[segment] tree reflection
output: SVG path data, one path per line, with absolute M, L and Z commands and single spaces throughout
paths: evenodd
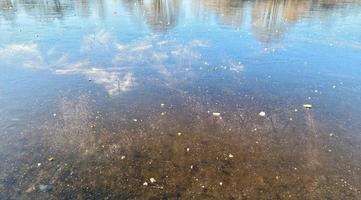
M 268 42 L 272 40 L 280 37 L 284 32 L 286 28 L 286 22 L 284 18 L 283 13 L 285 11 L 285 7 L 286 1 L 275 0 L 271 1 L 263 1 L 259 0 L 254 3 L 252 10 L 252 27 L 255 37 L 263 42 Z
M 49 1 L 29 0 L 2 0 L 0 3 L 0 18 L 9 21 L 15 21 L 16 18 L 24 13 L 38 21 L 52 21 L 56 19 L 61 20 L 65 18 L 80 16 L 86 18 L 90 18 L 96 14 L 102 20 L 111 20 L 115 19 L 113 13 L 112 6 L 119 5 L 131 14 L 128 15 L 131 21 L 140 24 L 145 23 L 154 32 L 165 32 L 176 26 L 180 17 L 181 9 L 188 18 L 189 16 L 209 23 L 214 16 L 219 25 L 230 27 L 240 28 L 245 25 L 244 21 L 250 15 L 251 27 L 255 36 L 259 41 L 266 42 L 278 41 L 286 32 L 289 26 L 305 17 L 316 17 L 323 21 L 336 9 L 358 4 L 361 0 L 270 0 L 266 1 L 260 0 L 251 1 L 237 0 L 195 0 L 191 1 L 173 0 L 116 0 L 112 2 L 100 0 L 95 1 L 83 0 L 79 1 L 65 0 L 53 0 Z
M 196 12 L 197 16 L 207 15 L 212 13 L 213 12 L 215 13 L 219 20 L 219 22 L 223 25 L 238 27 L 241 27 L 243 21 L 244 5 L 244 1 L 242 0 L 237 1 L 231 0 L 200 0 L 198 1 L 193 1 L 194 7 L 194 12 Z
M 13 2 L 10 0 L 2 0 L 4 1 L 0 1 L 0 16 L 1 16 L 6 20 L 10 21 L 14 20 L 14 19 L 16 16 Z
M 319 0 L 315 1 L 305 0 L 276 0 L 266 1 L 258 0 L 253 3 L 252 12 L 252 29 L 254 34 L 257 39 L 263 42 L 271 42 L 280 39 L 285 33 L 288 30 L 289 26 L 306 16 L 311 17 L 318 16 L 316 15 L 321 13 L 325 14 L 329 14 L 332 12 L 323 12 L 321 11 L 333 10 L 339 7 L 347 5 L 351 2 L 350 0 L 334 1 L 329 1 Z
M 181 1 L 179 0 L 167 1 L 169 0 L 125 0 L 123 2 L 125 7 L 138 17 L 145 21 L 149 25 L 152 30 L 159 32 L 167 31 L 176 25 L 179 15 Z

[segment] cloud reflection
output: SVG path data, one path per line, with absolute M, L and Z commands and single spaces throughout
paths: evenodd
M 53 47 L 46 51 L 41 52 L 37 44 L 32 43 L 28 44 L 10 44 L 0 49 L 0 54 L 1 62 L 5 63 L 9 66 L 36 69 L 47 69 L 58 75 L 80 75 L 87 79 L 92 83 L 102 86 L 106 90 L 109 95 L 118 95 L 130 91 L 136 84 L 137 77 L 143 81 L 154 75 L 164 81 L 166 85 L 173 85 L 194 75 L 195 71 L 202 62 L 202 55 L 199 50 L 209 46 L 206 42 L 199 40 L 194 40 L 187 42 L 180 42 L 175 39 L 168 39 L 155 35 L 151 35 L 147 37 L 127 43 L 121 43 L 115 40 L 111 33 L 103 30 L 101 30 L 83 37 L 77 58 L 71 58 L 68 54 Z M 101 56 L 97 56 L 99 52 L 105 49 L 108 51 Z M 148 70 L 150 76 L 144 76 L 142 70 Z M 94 57 L 93 53 L 97 54 Z
M 103 50 L 106 49 L 112 48 L 112 46 L 110 45 L 115 44 L 112 42 L 112 38 L 110 34 L 110 33 L 103 30 L 101 30 L 97 32 L 96 33 L 85 36 L 82 43 L 81 50 L 83 51 L 87 51 L 103 49 Z
M 89 67 L 90 63 L 86 62 L 78 62 L 80 63 L 71 64 L 64 68 L 55 70 L 55 73 L 61 75 L 82 75 L 87 77 L 90 81 L 94 81 L 96 84 L 101 85 L 105 88 L 110 95 L 120 94 L 130 90 L 134 83 L 134 78 L 132 73 L 127 73 L 121 77 L 120 73 L 105 69 L 93 67 Z
M 47 66 L 44 62 L 44 59 L 37 45 L 32 43 L 28 43 L 30 44 L 11 44 L 6 46 L 2 48 L 0 48 L 0 58 L 2 62 L 8 64 L 6 65 L 11 65 L 20 66 L 24 68 L 35 69 L 43 68 Z
M 174 38 L 170 38 L 157 35 L 152 35 L 125 43 L 118 42 L 111 32 L 100 30 L 100 31 L 83 36 L 76 58 L 70 55 L 74 55 L 51 46 L 47 51 L 41 52 L 36 44 L 12 44 L 6 46 L 0 50 L 2 60 L 7 60 L 10 66 L 36 69 L 40 68 L 50 70 L 51 72 L 60 76 L 81 76 L 89 80 L 89 82 L 103 87 L 109 95 L 119 95 L 132 90 L 138 83 L 153 83 L 155 80 L 160 81 L 163 87 L 181 88 L 180 86 L 190 81 L 195 81 L 200 78 L 200 73 L 206 73 L 210 70 L 226 70 L 232 73 L 243 71 L 243 65 L 237 64 L 227 61 L 224 63 L 213 63 L 211 67 L 207 61 L 207 57 L 202 55 L 204 49 L 209 47 L 208 43 L 204 41 L 196 39 L 188 41 L 179 41 Z M 107 49 L 106 51 L 102 53 L 103 49 Z

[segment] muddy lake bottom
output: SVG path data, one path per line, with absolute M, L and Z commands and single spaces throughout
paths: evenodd
M 89 99 L 90 94 L 60 99 L 56 112 L 42 124 L 26 128 L 29 132 L 2 136 L 1 194 L 3 198 L 11 197 L 23 199 L 145 199 L 304 199 L 358 199 L 360 192 L 360 142 L 339 127 L 330 125 L 327 121 L 317 120 L 317 109 L 309 109 L 288 107 L 267 112 L 265 116 L 260 116 L 258 106 L 245 104 L 252 101 L 243 99 L 244 105 L 215 103 L 216 107 L 210 108 L 211 102 L 203 103 L 187 94 L 183 96 L 169 96 L 169 102 L 159 104 L 135 101 L 125 103 L 130 110 L 100 112 L 95 110 L 97 101 Z M 138 113 L 134 112 L 133 108 L 139 108 Z M 154 105 L 146 107 L 142 105 Z

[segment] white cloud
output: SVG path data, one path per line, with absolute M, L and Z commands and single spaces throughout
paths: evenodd
M 244 65 L 239 62 L 237 63 L 232 63 L 229 65 L 229 69 L 232 71 L 239 73 L 243 71 L 244 69 Z
M 31 43 L 29 44 L 13 44 L 7 45 L 2 48 L 0 48 L 0 57 L 1 61 L 0 62 L 7 64 L 6 65 L 18 67 L 19 66 L 25 68 L 37 69 L 46 67 L 46 64 L 44 63 L 44 59 L 41 53 L 36 44 Z
M 100 50 L 104 50 L 108 49 L 113 48 L 115 43 L 110 33 L 106 31 L 102 30 L 101 30 L 97 32 L 96 33 L 85 36 L 82 43 L 81 50 L 82 51 Z
M 91 67 L 89 62 L 84 61 L 78 63 L 70 64 L 65 68 L 55 70 L 55 73 L 61 75 L 82 75 L 93 81 L 95 83 L 104 87 L 107 91 L 109 95 L 114 95 L 129 91 L 133 87 L 134 83 L 134 79 L 133 74 L 129 72 L 127 73 L 122 73 L 118 72 L 113 69 L 109 70 L 103 68 Z
M 199 40 L 195 39 L 197 40 L 192 40 L 189 44 L 190 46 L 197 47 L 209 47 L 208 43 L 207 43 L 203 41 Z
M 70 57 L 67 53 L 58 55 L 61 52 L 54 47 L 45 52 L 43 55 L 36 44 L 14 44 L 5 46 L 0 49 L 0 62 L 6 62 L 11 65 L 15 65 L 27 68 L 47 68 L 56 74 L 61 75 L 80 75 L 92 80 L 92 83 L 98 84 L 105 88 L 109 95 L 115 95 L 124 93 L 134 88 L 137 73 L 140 68 L 144 68 L 160 75 L 159 78 L 163 79 L 164 83 L 172 87 L 196 77 L 205 62 L 203 58 L 200 50 L 209 46 L 206 42 L 199 40 L 193 40 L 183 43 L 180 42 L 175 39 L 164 39 L 159 36 L 150 36 L 129 43 L 121 44 L 116 41 L 109 32 L 102 30 L 96 33 L 88 35 L 83 38 L 83 43 L 79 50 L 81 54 L 74 58 Z M 236 63 L 227 63 L 231 71 L 239 72 L 243 71 L 244 66 Z M 89 56 L 88 53 L 97 53 L 101 50 L 105 54 Z M 85 57 L 85 59 L 79 59 L 79 57 Z M 145 80 L 148 77 L 140 77 Z M 100 55 L 102 59 L 98 59 Z M 43 60 L 47 60 L 46 64 Z

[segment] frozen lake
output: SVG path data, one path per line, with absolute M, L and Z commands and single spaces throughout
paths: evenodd
M 256 0 L 252 1 L 218 0 L 0 0 L 0 200 L 31 199 L 297 199 L 347 200 L 361 199 L 361 0 Z

